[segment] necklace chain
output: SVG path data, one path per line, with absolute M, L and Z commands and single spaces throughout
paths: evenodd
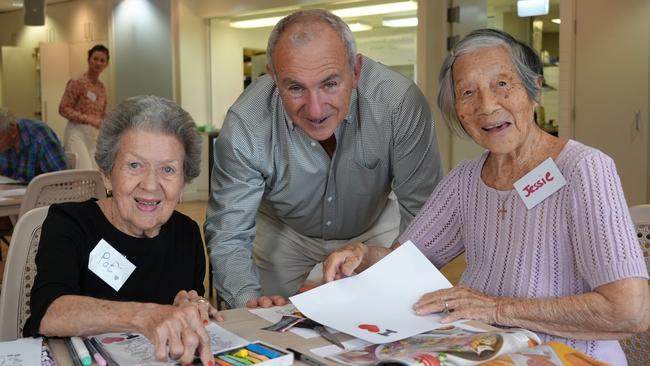
M 500 208 L 498 208 L 497 213 L 501 215 L 501 220 L 504 220 L 508 211 L 506 208 L 506 203 L 510 198 L 514 190 L 510 190 L 506 196 L 502 198 L 501 195 L 498 195 L 498 206 L 500 206 Z

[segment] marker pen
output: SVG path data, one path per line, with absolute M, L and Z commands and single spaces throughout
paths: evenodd
M 83 366 L 90 366 L 92 363 L 92 359 L 88 350 L 85 346 L 81 338 L 79 337 L 70 337 L 72 345 L 80 360 Z
M 89 339 L 84 338 L 83 341 L 90 354 L 91 354 L 98 366 L 106 366 L 107 364 L 106 360 L 103 357 L 95 347 Z

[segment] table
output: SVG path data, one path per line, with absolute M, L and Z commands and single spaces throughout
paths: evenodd
M 23 194 L 12 195 L 8 196 L 5 196 L 1 193 L 4 192 L 17 189 L 23 189 L 27 187 L 23 185 L 9 184 L 0 184 L 0 217 L 11 216 L 17 217 L 20 211 L 20 207 L 23 199 Z
M 268 326 L 270 323 L 254 314 L 250 313 L 246 308 L 226 310 L 222 312 L 226 320 L 222 323 L 218 324 L 240 336 L 250 341 L 260 340 L 285 349 L 289 347 L 304 353 L 309 353 L 309 355 L 327 365 L 340 365 L 337 363 L 323 359 L 310 353 L 309 350 L 313 348 L 330 345 L 330 343 L 321 337 L 317 337 L 309 339 L 305 339 L 291 332 L 282 333 L 263 330 L 261 328 Z M 62 339 L 48 339 L 48 343 L 51 349 L 57 365 L 66 366 L 74 365 L 73 364 L 65 345 Z M 349 335 L 339 333 L 337 336 L 342 342 L 353 338 Z M 297 365 L 308 365 L 299 361 L 293 361 Z

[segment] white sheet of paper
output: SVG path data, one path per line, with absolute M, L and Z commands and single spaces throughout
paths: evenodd
M 0 184 L 13 184 L 18 183 L 20 182 L 12 178 L 0 175 Z
M 176 365 L 176 362 L 157 362 L 153 354 L 154 347 L 147 338 L 140 334 L 134 333 L 106 333 L 93 337 L 98 340 L 116 362 L 121 365 Z M 222 350 L 243 346 L 251 342 L 229 331 L 213 322 L 211 322 L 205 327 L 211 339 L 211 347 L 213 354 Z
M 412 309 L 413 304 L 424 294 L 440 289 L 453 287 L 451 284 L 411 242 L 407 241 L 387 256 L 358 275 L 331 282 L 290 298 L 292 302 L 303 314 L 316 321 L 340 331 L 373 343 L 385 343 L 395 341 L 439 327 L 441 316 L 437 314 L 418 316 Z
M 0 365 L 7 366 L 40 366 L 41 364 L 42 338 L 34 338 L 29 337 L 25 338 L 21 338 L 13 341 L 0 342 Z
M 274 324 L 281 320 L 282 317 L 286 315 L 291 315 L 299 310 L 292 304 L 290 303 L 285 305 L 268 308 L 255 308 L 249 309 L 250 312 Z M 307 339 L 319 337 L 319 333 L 311 329 L 303 328 L 291 328 L 289 331 L 303 338 Z M 330 332 L 337 333 L 336 330 L 329 328 Z
M 0 190 L 0 197 L 7 197 L 20 196 L 25 194 L 26 190 L 26 188 L 12 188 L 14 189 Z

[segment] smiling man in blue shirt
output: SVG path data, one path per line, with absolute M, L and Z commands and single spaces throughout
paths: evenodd
M 327 11 L 314 9 L 291 14 L 278 23 L 269 37 L 267 53 L 268 75 L 259 78 L 245 90 L 228 112 L 215 145 L 212 187 L 205 228 L 217 289 L 224 300 L 234 307 L 265 307 L 282 304 L 301 287 L 313 267 L 324 260 L 329 253 L 350 242 L 366 241 L 389 246 L 418 212 L 442 176 L 436 139 L 430 107 L 418 87 L 410 80 L 387 67 L 357 53 L 352 33 L 341 19 Z M 389 198 L 392 190 L 398 200 Z
M 0 108 L 0 175 L 6 176 L 22 182 L 28 183 L 37 175 L 42 173 L 61 170 L 66 168 L 65 154 L 61 144 L 53 130 L 42 122 L 25 119 L 17 119 L 5 108 Z

